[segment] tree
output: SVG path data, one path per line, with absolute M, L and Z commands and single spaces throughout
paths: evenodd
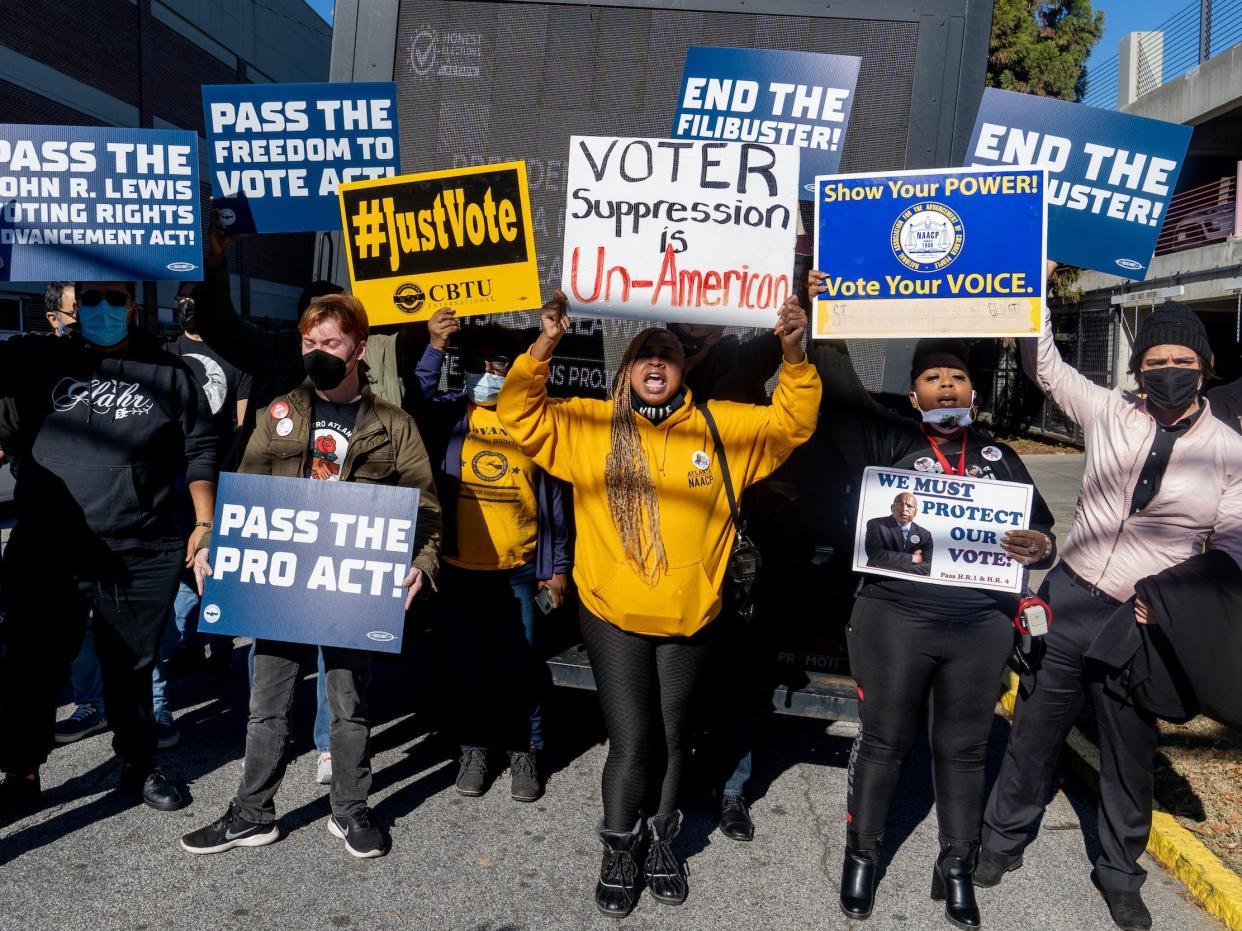
M 1093 10 L 1090 0 L 1059 0 L 1055 2 L 1038 2 L 1034 0 L 995 0 L 986 85 L 1007 90 L 1080 102 L 1087 89 L 1086 60 L 1103 33 L 1104 13 Z M 1049 284 L 1050 297 L 1075 300 L 1079 295 L 1076 285 L 1080 269 L 1062 266 Z
M 1087 88 L 1086 59 L 1104 31 L 1104 13 L 1093 10 L 1090 0 L 1059 0 L 1055 2 L 1037 2 L 1033 0 L 996 0 L 990 44 L 987 79 L 988 86 L 1037 95 L 1075 101 L 1081 100 Z

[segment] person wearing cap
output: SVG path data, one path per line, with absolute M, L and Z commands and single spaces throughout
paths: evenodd
M 1097 385 L 1066 363 L 1056 349 L 1049 314 L 1045 307 L 1042 334 L 1022 345 L 1023 368 L 1048 398 L 1084 430 L 1086 466 L 1074 519 L 1058 565 L 1040 588 L 1054 614 L 1041 667 L 1019 693 L 1008 747 L 984 817 L 983 843 L 975 884 L 991 887 L 1022 864 L 1023 849 L 1043 812 L 1063 742 L 1083 705 L 1091 704 L 1098 727 L 1100 751 L 1099 853 L 1093 875 L 1118 928 L 1150 929 L 1152 919 L 1139 893 L 1147 873 L 1138 863 L 1150 833 L 1157 726 L 1152 716 L 1105 690 L 1104 667 L 1085 660 L 1083 655 L 1118 606 L 1135 598 L 1135 584 L 1212 548 L 1224 549 L 1238 561 L 1242 553 L 1242 439 L 1213 416 L 1201 392 L 1214 360 L 1204 327 L 1194 312 L 1181 303 L 1165 302 L 1137 328 L 1130 366 L 1142 393 Z M 1138 623 L 1152 622 L 1150 607 L 1140 597 L 1133 606 Z
M 980 820 L 985 794 L 985 759 L 999 682 L 1014 645 L 1014 595 L 886 575 L 865 576 L 846 631 L 852 673 L 858 684 L 860 727 L 850 755 L 846 842 L 839 905 L 848 918 L 867 919 L 873 908 L 883 834 L 905 761 L 925 723 L 924 709 L 934 704 L 930 733 L 940 846 L 931 888 L 932 899 L 944 899 L 946 918 L 957 927 L 978 928 L 981 919 L 971 880 L 979 845 Z M 923 339 L 915 346 L 909 400 L 919 417 L 917 421 L 890 411 L 871 399 L 839 344 L 817 342 L 810 354 L 823 382 L 826 408 L 820 421 L 857 477 L 869 465 L 1032 485 L 1033 480 L 1016 452 L 973 424 L 975 395 L 963 341 L 950 339 Z M 1006 554 L 1027 567 L 1051 566 L 1056 549 L 1051 511 L 1034 488 L 1028 529 L 1008 531 L 1000 540 Z M 810 271 L 807 286 L 812 299 L 825 290 L 823 273 Z

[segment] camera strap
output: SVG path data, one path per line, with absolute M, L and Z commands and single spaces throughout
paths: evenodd
M 707 402 L 702 402 L 695 405 L 706 421 L 714 444 L 714 449 L 721 466 L 722 476 L 735 530 L 739 536 L 745 533 L 745 524 L 742 520 L 738 509 L 724 446 L 721 439 L 716 422 L 708 407 Z

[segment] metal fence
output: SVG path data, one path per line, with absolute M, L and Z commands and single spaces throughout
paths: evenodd
M 1187 72 L 1209 58 L 1242 41 L 1242 0 L 1194 0 L 1148 32 L 1137 43 L 1138 69 L 1138 96 L 1143 95 Z M 1106 109 L 1116 109 L 1119 78 L 1120 56 L 1114 56 L 1088 72 L 1088 88 L 1082 103 Z
M 1155 254 L 1162 255 L 1208 244 L 1234 235 L 1237 228 L 1238 200 L 1238 176 L 1221 178 L 1181 192 L 1170 200 L 1163 227 L 1156 243 Z
M 993 429 L 1005 433 L 1027 433 L 1078 444 L 1083 443 L 1082 431 L 1054 404 L 1046 399 L 1031 380 L 1022 372 L 1017 344 L 1012 340 L 987 340 L 979 343 L 972 355 L 971 364 L 976 380 L 980 406 Z M 1118 319 L 1108 305 L 1087 305 L 1052 312 L 1052 323 L 1054 338 L 1063 358 L 1081 373 L 1098 384 L 1111 387 L 1115 376 L 1113 363 L 1120 333 Z

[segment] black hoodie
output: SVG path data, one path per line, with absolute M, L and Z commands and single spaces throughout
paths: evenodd
M 18 336 L 0 344 L 0 397 L 12 398 L 29 447 L 15 491 L 18 526 L 24 535 L 48 537 L 69 556 L 79 544 L 100 540 L 114 549 L 136 544 L 183 545 L 174 524 L 174 488 L 178 472 L 184 468 L 188 482 L 216 479 L 215 433 L 208 403 L 188 366 L 144 330 L 132 330 L 125 349 L 106 354 L 77 335 L 58 338 L 40 335 Z

